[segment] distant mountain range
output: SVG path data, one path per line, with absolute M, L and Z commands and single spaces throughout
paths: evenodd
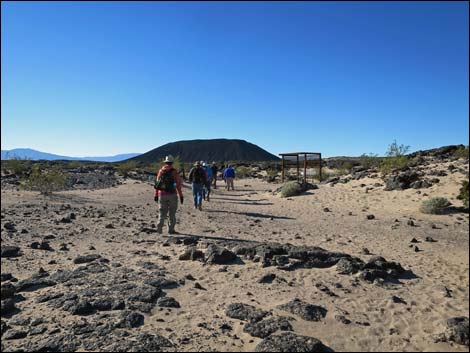
M 206 139 L 204 140 L 190 140 L 173 142 L 164 145 L 142 154 L 133 153 L 102 157 L 72 157 L 53 154 L 39 151 L 27 148 L 21 148 L 9 150 L 1 150 L 1 159 L 5 160 L 17 158 L 19 159 L 42 160 L 75 160 L 105 162 L 117 162 L 126 160 L 130 160 L 138 162 L 149 163 L 161 162 L 168 155 L 179 156 L 182 162 L 193 162 L 197 160 L 202 160 L 210 162 L 215 161 L 219 162 L 224 161 L 248 161 L 252 162 L 263 161 L 278 161 L 279 158 L 256 145 L 243 140 L 235 139 Z
M 1 160 L 6 160 L 16 158 L 20 159 L 41 160 L 75 160 L 103 162 L 118 162 L 128 160 L 132 160 L 137 162 L 150 163 L 161 162 L 166 155 L 179 156 L 182 162 L 193 162 L 199 160 L 203 160 L 208 162 L 239 161 L 251 162 L 268 161 L 279 161 L 279 158 L 256 145 L 243 140 L 235 139 L 208 139 L 204 140 L 193 140 L 179 141 L 166 144 L 142 154 L 137 153 L 119 154 L 114 156 L 96 157 L 72 157 L 53 154 L 39 151 L 27 148 L 21 148 L 9 150 L 1 150 Z M 462 145 L 451 145 L 427 150 L 414 152 L 408 155 L 410 157 L 430 155 L 444 157 L 451 155 L 458 149 L 468 148 L 468 146 Z M 346 161 L 359 163 L 360 157 L 336 157 L 322 158 L 327 165 L 341 165 Z
M 17 158 L 19 159 L 42 160 L 82 160 L 86 161 L 109 162 L 116 162 L 128 159 L 139 155 L 139 153 L 119 154 L 114 156 L 96 157 L 74 157 L 64 156 L 38 151 L 33 149 L 25 148 L 17 148 L 19 149 L 5 150 L 1 150 L 1 160 L 5 160 Z
M 180 141 L 169 143 L 130 159 L 133 161 L 147 163 L 161 162 L 163 158 L 167 155 L 179 156 L 182 162 L 193 162 L 199 160 L 203 160 L 209 162 L 215 161 L 219 162 L 224 161 L 248 161 L 252 162 L 261 161 L 278 161 L 279 158 L 256 145 L 243 140 L 235 139 L 207 139 L 203 140 L 192 140 Z

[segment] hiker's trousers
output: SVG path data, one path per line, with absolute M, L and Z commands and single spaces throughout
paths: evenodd
M 212 181 L 211 178 L 203 188 L 203 197 L 205 201 L 206 199 L 207 196 L 207 200 L 209 199 L 211 191 L 211 187 Z
M 158 229 L 162 229 L 163 226 L 168 215 L 169 220 L 168 224 L 169 228 L 169 231 L 174 231 L 176 223 L 176 213 L 178 205 L 178 198 L 176 192 L 175 194 L 165 195 L 161 195 L 159 199 L 159 214 Z
M 201 183 L 193 183 L 192 185 L 192 189 L 194 201 L 194 206 L 196 207 L 202 205 L 203 193 L 203 184 Z
M 229 190 L 231 189 L 234 190 L 234 178 L 227 177 L 226 180 L 226 189 Z

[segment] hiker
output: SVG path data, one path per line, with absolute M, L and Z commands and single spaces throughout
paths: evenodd
M 206 183 L 204 184 L 203 191 L 203 199 L 209 201 L 210 201 L 210 197 L 212 181 L 213 176 L 211 167 L 207 164 L 203 162 L 202 165 L 202 166 L 206 173 Z
M 198 160 L 194 165 L 194 167 L 190 170 L 189 177 L 189 181 L 192 185 L 193 196 L 194 200 L 194 208 L 197 209 L 202 210 L 203 188 L 207 181 L 205 170 L 202 168 L 201 164 Z
M 213 181 L 213 185 L 214 189 L 216 189 L 216 185 L 217 177 L 218 168 L 215 161 L 213 161 L 211 166 Z
M 221 168 L 222 174 L 222 178 L 224 182 L 225 186 L 226 189 L 226 181 L 224 173 L 226 168 L 226 165 L 224 164 L 223 163 Z
M 230 188 L 233 190 L 234 190 L 234 185 L 235 171 L 232 166 L 233 165 L 228 165 L 228 166 L 224 171 L 224 178 L 226 181 L 226 188 L 229 192 Z
M 181 180 L 177 170 L 173 166 L 174 159 L 172 155 L 168 155 L 164 160 L 164 166 L 158 171 L 155 183 L 155 195 L 154 200 L 159 203 L 159 221 L 157 227 L 157 233 L 162 235 L 162 228 L 169 213 L 168 232 L 170 234 L 178 234 L 175 230 L 176 220 L 176 212 L 178 205 L 178 194 L 181 204 L 183 204 L 183 197 Z

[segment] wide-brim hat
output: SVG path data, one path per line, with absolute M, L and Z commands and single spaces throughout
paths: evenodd
M 165 157 L 164 162 L 165 163 L 173 163 L 174 161 L 174 159 L 172 155 L 169 155 Z

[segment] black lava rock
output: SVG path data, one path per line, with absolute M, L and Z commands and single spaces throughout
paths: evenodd
M 258 352 L 330 352 L 331 350 L 326 347 L 322 342 L 315 338 L 311 337 L 297 335 L 291 332 L 287 332 L 279 335 L 273 335 L 266 338 L 260 343 L 256 346 L 255 351 Z
M 117 325 L 117 327 L 124 328 L 135 328 L 143 325 L 144 323 L 144 317 L 143 315 L 136 312 L 132 312 L 126 311 L 121 314 L 121 319 Z
M 16 257 L 20 256 L 20 248 L 17 246 L 1 246 L 1 257 L 3 258 L 7 258 Z
M 233 303 L 228 306 L 226 310 L 226 315 L 231 318 L 237 319 L 250 322 L 257 322 L 261 320 L 268 315 L 268 312 L 258 309 L 250 305 L 241 303 Z
M 446 324 L 447 328 L 444 334 L 447 341 L 451 341 L 459 344 L 469 346 L 469 317 L 456 317 L 447 320 Z
M 157 306 L 161 307 L 174 308 L 180 308 L 180 306 L 179 302 L 175 299 L 171 297 L 160 297 L 157 302 Z
M 237 256 L 231 251 L 213 244 L 211 244 L 208 248 L 206 255 L 206 263 L 211 264 L 216 264 L 221 265 L 233 263 L 237 258 Z
M 77 264 L 88 263 L 96 260 L 101 258 L 101 255 L 97 254 L 90 254 L 92 255 L 78 256 L 78 257 L 74 259 L 74 263 Z
M 15 295 L 16 291 L 16 287 L 11 283 L 5 283 L 1 285 L 1 300 L 11 298 Z
M 285 304 L 278 306 L 279 309 L 289 312 L 298 316 L 308 321 L 319 321 L 325 317 L 327 313 L 327 309 L 323 308 L 323 307 L 306 303 L 297 298 Z
M 254 337 L 264 338 L 278 331 L 292 331 L 293 329 L 287 318 L 281 317 L 272 317 L 274 318 L 270 318 L 257 322 L 251 323 L 247 323 L 244 328 L 244 332 L 248 333 Z

